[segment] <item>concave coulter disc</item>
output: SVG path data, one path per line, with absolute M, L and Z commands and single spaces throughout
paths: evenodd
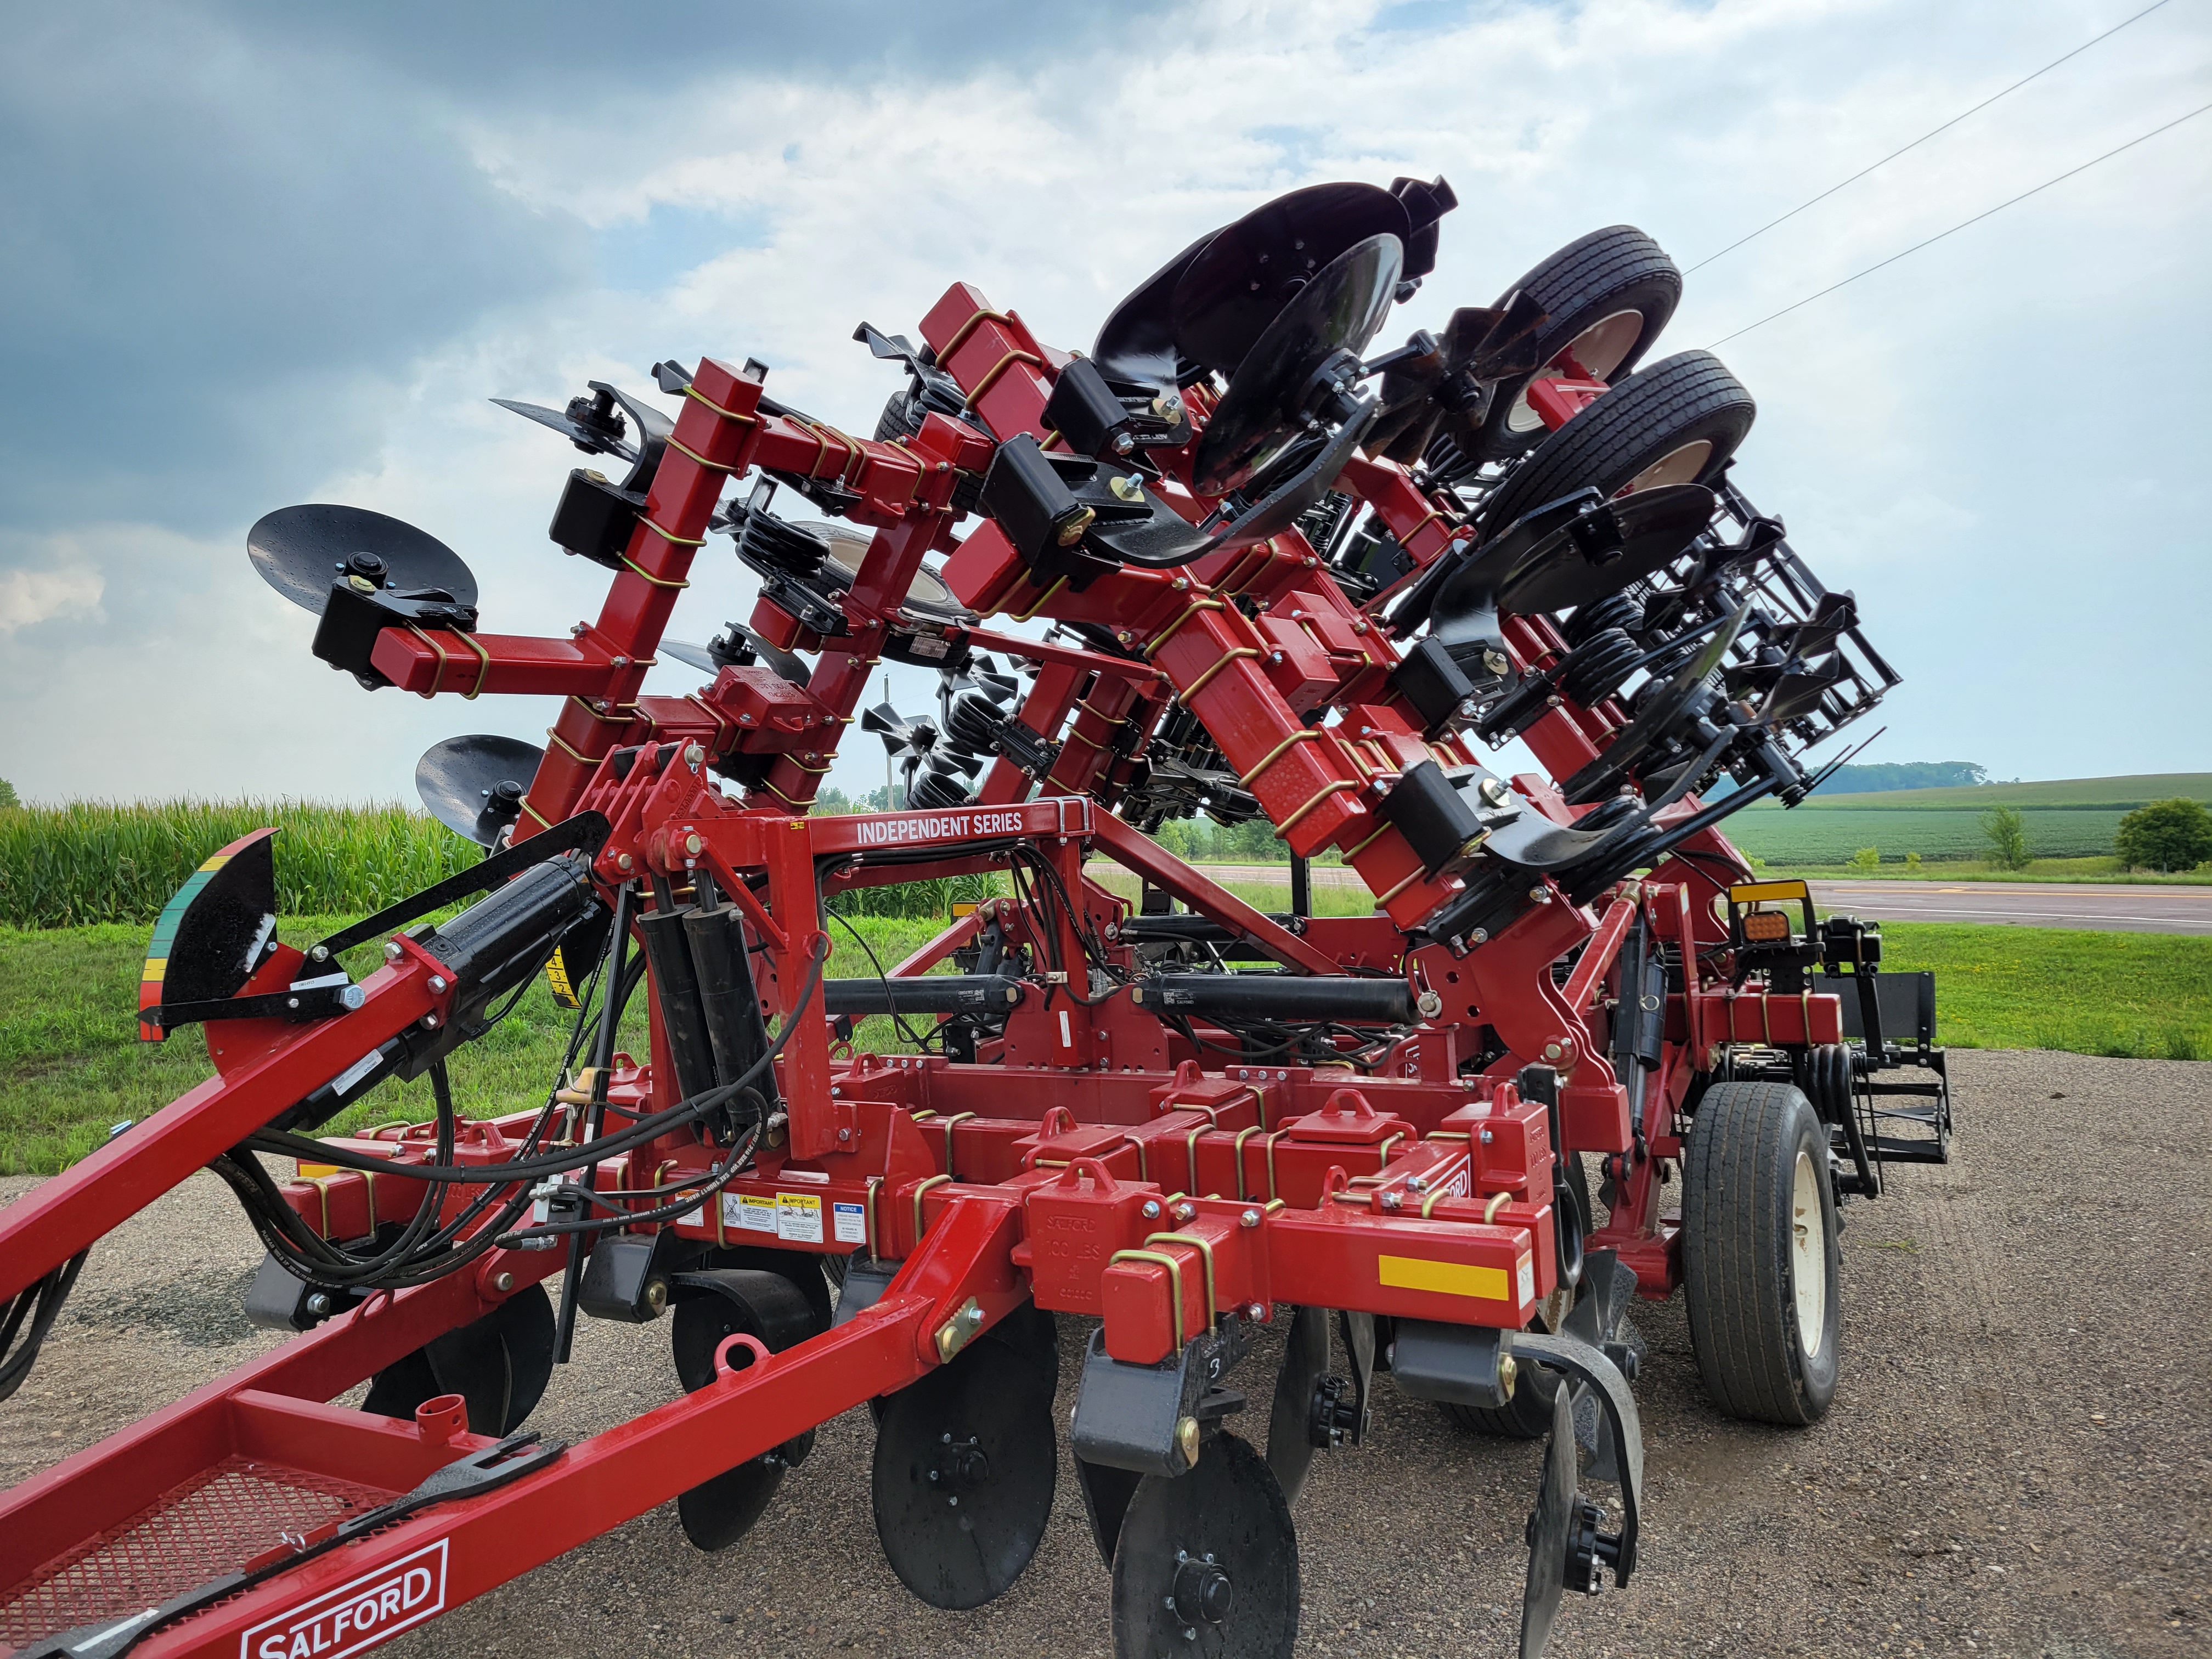
M 1238 1437 L 1223 1432 L 1209 1441 L 1193 1470 L 1173 1480 L 1149 1474 L 1141 1480 L 1123 1519 L 1115 1552 L 1113 1578 L 1113 1620 L 1116 1659 L 1154 1659 L 1164 1653 L 1201 1659 L 1291 1659 L 1298 1626 L 1299 1571 L 1295 1529 L 1280 1486 L 1259 1453 Z
M 872 1472 L 872 1508 L 879 1540 L 892 1570 L 919 1598 L 939 1608 L 962 1609 L 981 1606 L 1009 1588 L 1030 1563 L 1049 1517 L 1059 1461 L 1052 1410 L 1056 1376 L 1056 1352 L 1047 1358 L 1024 1341 L 998 1340 L 988 1332 L 954 1359 L 883 1401 Z

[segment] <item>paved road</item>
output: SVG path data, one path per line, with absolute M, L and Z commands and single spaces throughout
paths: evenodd
M 1559 1659 L 1626 1656 L 2007 1655 L 2026 1659 L 2202 1659 L 2212 1640 L 2212 1420 L 2197 1335 L 2212 1324 L 2212 1212 L 2200 1173 L 2212 1159 L 2212 1065 L 1963 1051 L 1952 1056 L 1960 1129 L 1952 1166 L 1904 1170 L 1882 1200 L 1850 1204 L 1843 1240 L 1843 1378 L 1834 1411 L 1814 1429 L 1791 1431 L 1722 1419 L 1703 1397 L 1680 1300 L 1637 1312 L 1650 1352 L 1637 1390 L 1649 1454 L 1643 1563 L 1628 1588 L 1567 1605 L 1552 1651 Z M 393 1659 L 746 1659 L 839 1654 L 1082 1659 L 1109 1654 L 1107 1582 L 1064 1463 L 1046 1536 L 1026 1574 L 1000 1600 L 970 1613 L 933 1611 L 904 1591 L 880 1555 L 870 1514 L 868 1413 L 835 1419 L 748 1539 L 711 1558 L 690 1549 L 666 1504 L 380 1650 Z M 1302 1655 L 1502 1656 L 1512 1652 L 1539 1448 L 1466 1437 L 1380 1378 L 1376 1426 L 1365 1449 L 1323 1455 L 1298 1504 Z M 36 1371 L 0 1412 L 0 1482 L 14 1481 L 241 1362 L 267 1344 L 236 1311 L 258 1250 L 225 1188 L 200 1174 L 95 1250 Z M 562 1437 L 591 1433 L 675 1395 L 665 1328 L 587 1322 L 532 1425 Z M 1268 1339 L 1237 1375 L 1264 1411 L 1280 1349 Z M 1083 1322 L 1066 1322 L 1058 1421 L 1067 1421 Z M 0 1204 L 33 1184 L 0 1180 Z
M 1962 921 L 2033 927 L 2212 935 L 2212 887 L 1978 882 L 1814 880 L 1815 898 L 1823 910 L 1843 910 L 1868 920 Z M 1200 866 L 1212 879 L 1227 882 L 1261 882 L 1288 886 L 1288 867 L 1279 865 Z M 1311 873 L 1316 886 L 1358 886 L 1358 875 L 1341 866 L 1316 866 Z

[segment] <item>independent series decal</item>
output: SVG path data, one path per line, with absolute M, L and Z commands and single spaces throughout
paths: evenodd
M 1024 815 L 1019 811 L 951 813 L 924 817 L 863 820 L 854 826 L 858 841 L 866 845 L 964 839 L 977 836 L 1024 833 Z

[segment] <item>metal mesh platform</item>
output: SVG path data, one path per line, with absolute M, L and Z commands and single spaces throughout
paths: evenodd
M 223 1574 L 280 1542 L 283 1534 L 301 1535 L 326 1522 L 388 1501 L 389 1492 L 280 1465 L 233 1456 L 181 1483 L 128 1520 L 44 1565 L 0 1602 L 0 1650 L 14 1650 L 37 1638 L 153 1606 Z

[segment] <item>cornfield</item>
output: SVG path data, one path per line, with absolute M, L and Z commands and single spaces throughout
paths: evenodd
M 150 921 L 207 856 L 240 836 L 272 825 L 282 830 L 274 852 L 280 914 L 326 916 L 366 914 L 404 897 L 477 861 L 478 849 L 423 814 L 396 806 L 349 807 L 298 802 L 176 802 L 137 805 L 76 803 L 63 806 L 0 809 L 0 923 L 29 929 Z M 980 874 L 855 890 L 836 896 L 830 908 L 850 917 L 944 918 L 953 902 L 978 900 L 1000 889 Z
M 98 923 L 150 921 L 204 859 L 223 845 L 260 827 L 279 828 L 275 859 L 279 909 L 286 915 L 350 915 L 373 911 L 474 863 L 479 850 L 426 816 L 396 806 L 345 807 L 297 802 L 177 802 L 133 805 L 86 803 L 0 811 L 0 921 L 20 927 L 60 927 Z

